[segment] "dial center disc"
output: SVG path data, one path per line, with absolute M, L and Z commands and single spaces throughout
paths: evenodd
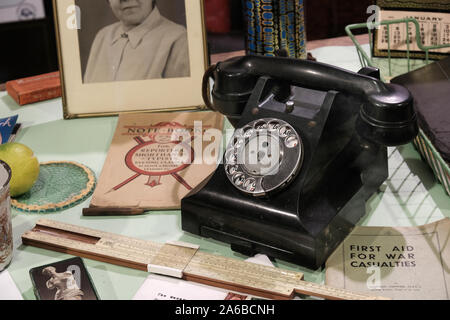
M 274 191 L 280 190 L 291 182 L 300 170 L 303 151 L 303 145 L 300 137 L 294 128 L 285 121 L 273 118 L 266 118 L 253 121 L 249 123 L 242 128 L 236 130 L 226 151 L 224 157 L 225 171 L 228 178 L 235 187 L 244 192 L 256 196 L 262 196 Z

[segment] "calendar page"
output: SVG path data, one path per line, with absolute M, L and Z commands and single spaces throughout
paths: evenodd
M 418 23 L 420 38 L 420 42 L 424 46 L 432 46 L 446 44 L 450 44 L 450 13 L 436 12 L 406 11 L 388 10 L 380 10 L 380 21 L 403 19 L 408 18 L 414 18 Z M 374 52 L 374 56 L 387 56 L 388 52 L 388 44 L 390 47 L 392 57 L 405 57 L 408 46 L 407 39 L 407 35 L 409 35 L 409 50 L 412 52 L 411 57 L 419 58 L 424 56 L 417 43 L 416 30 L 417 26 L 411 22 L 407 24 L 405 23 L 386 25 L 381 25 L 376 32 Z M 450 53 L 450 47 L 431 50 L 429 51 L 435 55 L 430 55 L 430 58 L 436 58 L 436 56 Z

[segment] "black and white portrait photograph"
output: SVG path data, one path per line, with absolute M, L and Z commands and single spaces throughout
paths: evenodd
M 159 112 L 166 111 L 196 110 L 204 106 L 201 94 L 202 79 L 208 65 L 208 59 L 203 7 L 205 0 L 54 0 L 57 42 L 62 86 L 63 113 L 65 119 L 110 115 L 133 111 Z
M 186 24 L 185 0 L 76 0 L 75 4 L 79 7 L 81 15 L 79 34 L 80 56 L 84 83 L 174 78 L 190 76 L 189 51 Z

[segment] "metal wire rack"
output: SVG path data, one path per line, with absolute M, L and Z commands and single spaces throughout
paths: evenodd
M 346 33 L 352 40 L 356 48 L 362 68 L 368 66 L 379 68 L 382 80 L 386 81 L 393 77 L 422 67 L 430 63 L 430 52 L 435 49 L 450 48 L 450 43 L 427 46 L 425 46 L 422 38 L 418 21 L 412 18 L 407 18 L 403 19 L 381 21 L 377 24 L 371 23 L 349 24 L 345 29 Z M 439 182 L 442 184 L 447 194 L 450 196 L 450 170 L 449 165 L 442 157 L 425 133 L 420 129 L 419 134 L 413 142 L 416 148 L 423 158 L 430 166 Z M 403 58 L 394 57 L 390 29 L 393 25 L 406 24 L 406 52 Z M 387 58 L 374 57 L 373 55 L 375 38 L 373 33 L 374 27 L 379 26 L 386 26 L 387 30 Z M 352 31 L 358 29 L 366 28 L 369 38 L 369 54 L 365 49 L 358 41 Z M 412 54 L 414 54 L 411 49 L 413 38 L 417 46 L 422 52 L 423 59 L 412 59 Z M 414 30 L 415 37 L 410 37 L 410 31 L 411 23 Z
M 383 79 L 389 78 L 421 67 L 430 63 L 430 51 L 443 48 L 450 48 L 450 43 L 427 46 L 425 46 L 420 30 L 420 26 L 417 20 L 413 18 L 404 18 L 406 19 L 388 20 L 382 21 L 378 23 L 367 23 L 353 24 L 346 26 L 345 30 L 347 34 L 352 40 L 356 48 L 360 62 L 363 67 L 368 66 L 377 67 L 384 71 L 388 71 L 387 76 L 384 76 Z M 406 30 L 406 51 L 404 59 L 394 59 L 393 52 L 392 40 L 390 36 L 387 37 L 387 58 L 378 58 L 373 56 L 374 41 L 373 32 L 374 28 L 380 26 L 386 26 L 388 35 L 390 35 L 390 29 L 392 25 L 397 25 L 400 24 L 405 24 Z M 352 31 L 358 29 L 367 29 L 369 37 L 369 54 L 357 40 Z M 414 39 L 417 46 L 423 53 L 426 59 L 411 59 L 412 55 L 411 45 Z M 410 34 L 411 23 L 414 31 L 415 36 L 411 37 Z

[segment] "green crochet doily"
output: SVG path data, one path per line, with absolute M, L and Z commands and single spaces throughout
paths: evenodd
M 37 180 L 30 191 L 18 197 L 11 199 L 12 207 L 20 211 L 38 213 L 54 212 L 69 208 L 81 202 L 91 195 L 95 187 L 96 181 L 95 176 L 92 170 L 83 165 L 73 162 L 47 162 L 40 164 L 40 172 Z

